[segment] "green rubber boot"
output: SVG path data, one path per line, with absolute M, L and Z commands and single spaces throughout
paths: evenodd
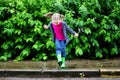
M 59 65 L 58 68 L 61 68 L 62 63 L 62 59 L 61 54 L 59 54 L 57 55 L 58 65 Z
M 65 67 L 65 57 L 62 57 L 62 63 L 61 68 L 64 69 Z

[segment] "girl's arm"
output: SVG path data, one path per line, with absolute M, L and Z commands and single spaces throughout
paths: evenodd
M 76 37 L 78 37 L 78 33 L 77 33 L 73 30 L 65 23 L 66 29 L 68 31 Z
M 43 25 L 44 29 L 50 29 L 50 28 L 52 24 L 51 22 L 47 25 L 45 24 Z

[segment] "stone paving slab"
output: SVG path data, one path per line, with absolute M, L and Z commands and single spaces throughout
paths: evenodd
M 29 69 L 31 70 L 17 69 L 0 69 L 0 77 L 11 77 L 9 76 L 16 77 L 25 77 L 27 76 L 32 77 L 30 76 L 35 77 L 45 77 L 43 78 L 50 77 L 119 77 L 120 79 L 120 69 L 88 69 L 90 68 L 86 69 L 85 68 L 83 69 L 74 69 L 60 70 L 55 69 L 49 70 L 41 70 L 43 69 L 39 70 L 33 70 Z
M 65 70 L 25 70 L 21 69 L 23 70 L 9 69 L 5 69 L 7 70 L 0 70 L 0 77 L 10 77 L 8 76 L 17 77 L 15 76 L 22 77 L 20 76 L 24 77 L 28 76 L 31 77 L 29 76 L 36 77 L 100 77 L 101 76 L 98 69 L 75 69 L 71 70 L 73 69 Z
M 104 68 L 109 68 L 107 69 L 112 68 L 118 68 L 116 69 L 120 68 L 120 64 L 118 63 L 120 63 L 120 59 L 111 59 L 107 60 L 109 59 L 99 60 L 93 60 L 81 59 L 77 60 L 77 59 L 75 60 L 66 60 L 66 67 L 69 69 L 75 69 L 88 68 L 92 69 L 93 67 L 93 69 Z M 32 61 L 21 61 L 15 62 L 11 60 L 11 61 L 4 62 L 0 61 L 0 69 L 55 69 L 57 66 L 57 62 L 56 60 L 42 61 L 36 61 L 38 62 Z

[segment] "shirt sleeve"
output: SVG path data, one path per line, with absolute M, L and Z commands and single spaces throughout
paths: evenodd
M 66 28 L 66 30 L 70 32 L 71 34 L 75 34 L 76 32 L 72 29 L 64 22 L 64 24 Z

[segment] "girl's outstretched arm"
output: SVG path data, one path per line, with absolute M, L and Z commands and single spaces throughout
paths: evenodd
M 78 37 L 80 35 L 73 30 L 65 23 L 64 23 L 66 27 L 67 31 L 68 31 L 76 37 Z

